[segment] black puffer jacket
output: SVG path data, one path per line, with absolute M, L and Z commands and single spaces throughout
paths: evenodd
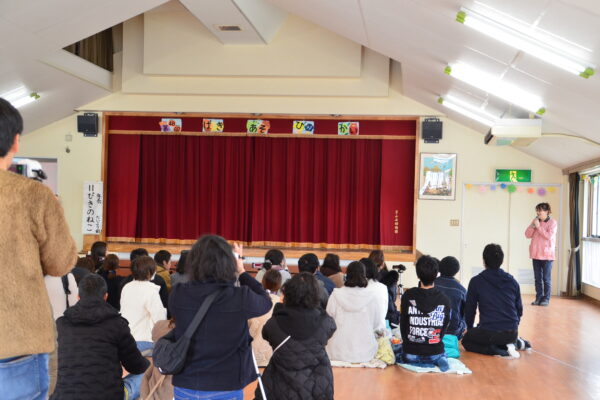
M 64 315 L 57 320 L 58 340 L 58 378 L 55 392 L 50 399 L 122 400 L 124 396 L 124 388 L 122 378 L 123 373 L 121 362 L 129 373 L 138 374 L 144 373 L 150 362 L 144 358 L 138 350 L 129 329 L 128 322 L 110 305 L 100 298 L 85 298 L 65 311 Z
M 263 382 L 265 386 L 266 396 L 269 400 L 283 399 L 288 400 L 312 399 L 317 400 L 326 400 L 333 399 L 333 376 L 331 364 L 325 349 L 328 340 L 336 330 L 336 325 L 334 321 L 324 310 L 287 307 L 280 303 L 275 306 L 272 318 L 264 325 L 262 333 L 264 338 L 275 349 L 289 336 L 291 337 L 275 351 L 263 375 Z M 256 399 L 263 399 L 258 386 L 255 393 Z

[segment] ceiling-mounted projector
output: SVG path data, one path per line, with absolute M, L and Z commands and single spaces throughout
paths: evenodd
M 542 136 L 542 120 L 538 118 L 534 119 L 499 119 L 485 136 L 484 141 L 485 144 L 503 146 L 508 145 L 523 146 L 527 146 Z

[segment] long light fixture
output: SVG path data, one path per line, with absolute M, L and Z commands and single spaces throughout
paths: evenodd
M 480 108 L 459 99 L 450 95 L 438 98 L 438 103 L 439 103 L 448 108 L 489 127 L 493 126 L 498 117 L 486 112 Z
M 39 94 L 35 92 L 29 92 L 23 85 L 13 90 L 0 94 L 0 98 L 3 98 L 12 104 L 14 108 L 19 108 L 36 100 L 40 98 Z
M 581 59 L 578 54 L 591 52 L 590 51 L 567 40 L 535 27 L 492 8 L 486 7 L 484 12 L 478 12 L 462 7 L 455 20 L 488 36 L 533 56 L 541 60 L 554 65 L 567 71 L 585 78 L 588 78 L 594 74 L 594 66 Z
M 541 98 L 523 90 L 515 85 L 510 84 L 503 81 L 497 77 L 479 70 L 463 63 L 456 63 L 446 67 L 444 72 L 453 77 L 514 104 L 542 116 L 546 110 Z

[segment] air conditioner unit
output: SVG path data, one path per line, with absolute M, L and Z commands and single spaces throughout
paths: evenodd
M 484 139 L 485 144 L 501 146 L 509 145 L 522 146 L 527 146 L 542 136 L 542 120 L 538 118 L 534 119 L 499 119 L 490 130 L 487 134 Z

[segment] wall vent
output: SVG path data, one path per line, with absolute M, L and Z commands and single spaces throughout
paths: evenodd
M 236 25 L 218 25 L 216 26 L 219 31 L 231 32 L 234 31 L 240 31 L 242 30 L 240 26 Z

